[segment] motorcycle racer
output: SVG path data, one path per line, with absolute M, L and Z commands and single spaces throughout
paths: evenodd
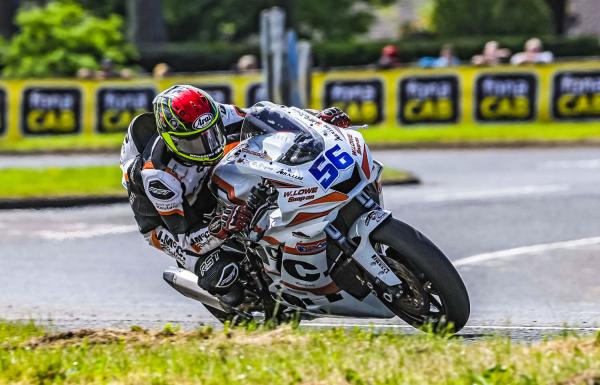
M 237 205 L 218 209 L 216 199 L 207 188 L 211 168 L 222 158 L 226 145 L 238 141 L 244 117 L 258 107 L 243 109 L 233 105 L 217 103 L 204 91 L 188 85 L 176 85 L 158 94 L 153 101 L 153 113 L 145 113 L 133 118 L 122 145 L 120 162 L 123 173 L 123 185 L 127 188 L 130 204 L 140 231 L 149 244 L 164 252 L 176 260 L 179 266 L 195 273 L 199 278 L 199 286 L 213 294 L 220 294 L 223 302 L 232 306 L 239 304 L 243 298 L 243 289 L 237 282 L 239 262 L 244 256 L 230 248 L 221 247 L 228 237 L 247 228 L 253 215 L 246 205 Z M 320 111 L 310 111 L 326 122 L 341 127 L 349 127 L 351 118 L 336 107 Z

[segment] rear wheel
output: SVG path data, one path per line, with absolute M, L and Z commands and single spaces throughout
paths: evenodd
M 401 295 L 394 298 L 391 302 L 382 300 L 393 312 L 405 321 L 416 327 L 431 324 L 436 331 L 444 329 L 451 323 L 455 332 L 463 328 L 467 321 L 470 313 L 470 305 L 467 291 L 461 278 L 454 267 L 441 250 L 422 234 L 407 224 L 393 218 L 389 218 L 371 234 L 371 240 L 388 265 L 401 280 L 403 290 Z

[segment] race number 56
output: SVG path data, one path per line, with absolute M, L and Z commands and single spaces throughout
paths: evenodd
M 347 153 L 342 150 L 338 144 L 321 155 L 317 158 L 309 170 L 309 171 L 318 182 L 324 189 L 328 189 L 337 179 L 339 176 L 339 170 L 344 170 L 353 165 L 354 159 Z

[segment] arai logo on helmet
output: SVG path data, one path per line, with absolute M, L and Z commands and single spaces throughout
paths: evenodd
M 194 121 L 193 126 L 194 129 L 201 129 L 206 127 L 213 121 L 214 117 L 215 116 L 211 113 L 207 113 L 203 114 Z

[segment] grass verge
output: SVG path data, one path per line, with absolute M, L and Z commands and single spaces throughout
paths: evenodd
M 95 166 L 91 167 L 47 168 L 38 169 L 34 168 L 16 168 L 0 169 L 0 186 L 4 186 L 0 190 L 0 199 L 41 198 L 80 197 L 115 195 L 126 195 L 121 183 L 121 172 L 117 166 Z M 407 172 L 385 168 L 382 180 L 387 184 L 397 184 L 415 180 L 414 176 Z
M 92 196 L 115 195 L 126 195 L 121 183 L 121 170 L 116 166 L 95 166 L 91 167 L 45 168 L 41 169 L 29 168 L 18 168 L 0 169 L 0 198 L 52 198 L 70 196 Z
M 381 127 L 371 128 L 361 131 L 369 144 L 374 147 L 416 146 L 428 144 L 449 145 L 463 145 L 487 143 L 514 143 L 521 144 L 534 143 L 554 143 L 592 141 L 600 141 L 600 123 L 567 123 L 521 123 L 465 125 L 437 125 L 406 127 Z M 123 133 L 116 133 L 103 135 L 57 136 L 21 139 L 17 141 L 8 141 L 0 139 L 0 153 L 58 152 L 118 151 L 123 138 Z
M 528 384 L 597 384 L 600 379 L 600 337 L 562 337 L 537 343 L 515 343 L 505 338 L 489 338 L 467 342 L 459 338 L 446 338 L 423 334 L 405 335 L 389 332 L 377 333 L 371 330 L 313 329 L 294 329 L 286 326 L 273 330 L 227 329 L 218 332 L 206 327 L 190 332 L 179 331 L 170 326 L 155 332 L 134 328 L 130 331 L 106 330 L 85 330 L 47 334 L 34 325 L 2 322 L 0 326 L 0 383 L 40 384 L 51 383 L 78 384 L 246 384 L 350 384 L 354 385 L 373 384 Z

